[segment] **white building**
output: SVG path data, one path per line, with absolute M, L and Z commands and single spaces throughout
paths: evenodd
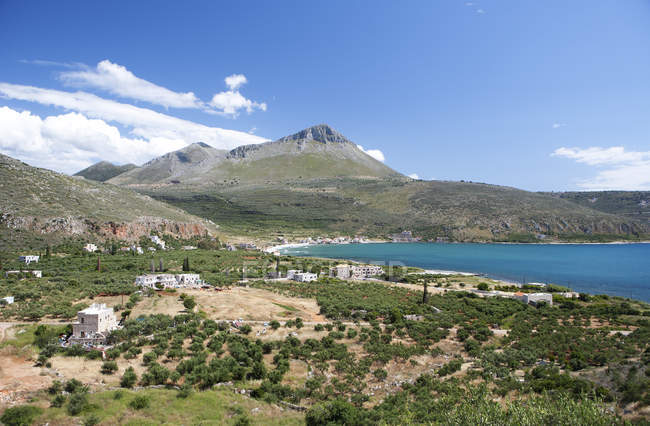
M 98 248 L 95 244 L 89 243 L 87 243 L 83 248 L 83 250 L 87 252 L 92 253 L 98 250 Z
M 340 264 L 330 268 L 329 275 L 331 277 L 335 277 L 341 279 L 347 279 L 351 278 L 356 279 L 362 279 L 383 274 L 383 267 L 376 265 L 356 265 L 350 266 L 346 264 Z
M 13 304 L 15 299 L 14 300 L 14 296 L 8 296 L 1 299 L 0 300 L 1 301 L 2 301 L 6 304 Z
M 11 275 L 26 274 L 30 274 L 35 277 L 38 278 L 42 278 L 42 271 L 38 270 L 11 270 L 5 272 L 5 277 L 9 277 Z
M 185 250 L 195 250 L 198 248 L 195 246 L 182 246 L 182 249 Z
M 40 256 L 36 255 L 28 255 L 24 256 L 20 256 L 18 260 L 28 265 L 29 264 L 32 262 L 38 263 L 39 261 Z
M 203 283 L 199 274 L 149 274 L 136 277 L 135 284 L 143 288 L 149 288 L 153 289 L 164 288 L 183 288 L 200 287 Z
M 153 243 L 157 245 L 162 249 L 164 250 L 165 248 L 165 241 L 160 238 L 160 237 L 156 235 L 152 235 L 151 234 L 150 239 Z
M 294 280 L 295 275 L 303 272 L 300 270 L 287 270 L 287 273 L 286 278 L 290 280 Z
M 300 272 L 294 274 L 293 280 L 300 282 L 309 282 L 316 281 L 318 278 L 317 274 L 313 273 L 305 272 Z
M 69 340 L 73 344 L 103 344 L 111 331 L 118 328 L 118 324 L 112 308 L 107 307 L 105 304 L 94 304 L 83 310 L 78 312 L 78 321 L 72 324 L 73 328 L 73 334 Z
M 329 272 L 329 276 L 331 277 L 335 277 L 341 279 L 347 279 L 351 277 L 351 270 L 349 265 L 345 264 L 340 264 L 330 268 Z
M 531 304 L 536 305 L 540 302 L 544 302 L 551 307 L 553 304 L 553 298 L 551 293 L 515 293 L 514 297 L 519 300 L 527 304 Z
M 352 277 L 357 279 L 366 278 L 383 274 L 384 272 L 383 267 L 376 265 L 354 265 L 351 269 L 351 273 Z

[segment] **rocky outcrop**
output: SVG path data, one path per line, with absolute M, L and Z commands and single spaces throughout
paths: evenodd
M 159 233 L 166 234 L 181 238 L 188 238 L 201 235 L 210 234 L 208 228 L 200 223 L 194 223 L 178 222 L 165 219 L 149 217 L 141 217 L 135 221 L 126 223 L 104 222 L 99 222 L 88 219 L 73 217 L 55 217 L 45 218 L 29 216 L 14 216 L 10 214 L 3 214 L 0 218 L 0 226 L 10 229 L 28 231 L 40 234 L 56 234 L 70 236 L 93 235 L 102 239 L 116 239 L 128 241 L 137 241 L 140 237 L 149 235 L 154 231 Z

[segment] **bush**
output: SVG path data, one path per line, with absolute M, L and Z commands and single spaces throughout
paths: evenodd
M 62 407 L 65 403 L 67 399 L 65 395 L 59 394 L 55 396 L 51 402 L 50 406 L 53 407 Z
M 120 384 L 121 387 L 126 388 L 132 388 L 135 384 L 137 381 L 137 376 L 133 368 L 129 367 L 125 372 L 121 379 Z
M 43 410 L 39 407 L 26 405 L 8 408 L 7 408 L 0 418 L 0 422 L 8 426 L 26 426 L 30 425 L 34 422 L 35 418 L 42 414 Z
M 276 320 L 272 320 L 269 325 L 274 330 L 278 330 L 276 329 L 280 328 L 280 323 Z
M 333 401 L 322 404 L 316 405 L 309 409 L 306 414 L 305 421 L 308 426 L 333 425 L 339 424 L 346 425 L 360 425 L 364 424 L 364 415 L 363 411 L 347 401 L 338 399 Z
M 111 375 L 116 371 L 118 370 L 118 366 L 116 362 L 114 361 L 107 361 L 105 362 L 104 362 L 101 368 L 101 373 L 107 375 Z
M 67 407 L 67 411 L 71 416 L 75 416 L 79 414 L 86 408 L 88 404 L 87 395 L 84 393 L 76 393 L 71 396 Z
M 83 425 L 86 426 L 94 426 L 100 423 L 100 420 L 98 416 L 93 414 L 91 414 L 91 415 L 85 418 L 83 422 Z
M 314 328 L 315 331 L 319 332 L 324 330 L 324 326 L 321 324 L 316 324 Z
M 148 397 L 144 395 L 139 395 L 134 398 L 129 404 L 130 407 L 136 410 L 138 410 L 143 409 L 149 407 L 150 403 L 149 397 Z
M 246 324 L 244 325 L 242 325 L 239 329 L 241 333 L 246 334 L 250 334 L 252 330 L 252 328 L 250 325 Z

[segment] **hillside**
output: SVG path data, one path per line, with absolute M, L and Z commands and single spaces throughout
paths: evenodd
M 135 164 L 128 164 L 120 166 L 115 165 L 106 161 L 101 161 L 86 168 L 74 174 L 74 176 L 80 176 L 90 180 L 103 182 L 137 167 Z
M 227 184 L 231 182 L 263 183 L 282 181 L 289 179 L 311 179 L 329 177 L 369 177 L 382 178 L 399 174 L 360 150 L 357 146 L 327 125 L 318 125 L 273 142 L 241 146 L 229 151 L 218 150 L 202 143 L 195 143 L 178 151 L 166 154 L 147 163 L 141 167 L 122 174 L 110 180 L 110 183 L 121 185 L 172 185 L 185 184 L 204 187 Z
M 648 225 L 633 218 L 614 215 L 559 197 L 499 186 L 464 182 L 416 181 L 404 176 L 366 154 L 353 143 L 327 125 L 318 125 L 272 142 L 242 146 L 228 152 L 217 150 L 205 144 L 195 144 L 153 160 L 142 166 L 111 179 L 110 183 L 126 186 L 181 208 L 195 215 L 208 218 L 233 234 L 266 237 L 275 235 L 354 234 L 381 237 L 408 229 L 424 239 L 445 238 L 458 241 L 515 241 L 528 242 L 544 240 L 601 241 L 621 239 L 638 239 L 648 232 Z
M 650 224 L 650 191 L 592 191 L 590 192 L 568 192 L 548 193 L 546 194 L 558 198 L 565 199 L 584 206 L 607 213 L 615 214 L 642 221 L 646 223 Z
M 68 176 L 43 169 L 33 167 L 7 156 L 0 155 L 0 235 L 4 245 L 11 240 L 16 244 L 19 239 L 28 240 L 70 236 L 94 235 L 105 238 L 136 239 L 153 231 L 188 237 L 214 231 L 214 227 L 204 220 L 173 207 L 127 189 L 111 185 Z

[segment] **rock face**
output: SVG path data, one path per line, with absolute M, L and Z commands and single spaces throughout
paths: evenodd
M 231 180 L 252 183 L 328 177 L 402 177 L 399 173 L 368 155 L 330 126 L 324 124 L 314 126 L 272 142 L 241 146 L 229 151 L 218 150 L 207 145 L 196 143 L 177 151 L 166 154 L 147 163 L 141 167 L 112 178 L 109 182 L 118 185 L 131 185 L 135 188 L 143 188 L 143 185 L 166 185 L 185 184 L 197 187 L 218 185 Z
M 323 143 L 352 143 L 340 133 L 326 124 L 321 124 L 319 125 L 310 127 L 295 134 L 278 139 L 277 142 L 287 142 L 304 140 L 305 141 L 313 141 Z
M 196 236 L 201 236 L 209 233 L 209 229 L 201 223 L 178 222 L 154 217 L 142 217 L 133 222 L 122 223 L 110 222 L 100 222 L 86 218 L 76 217 L 35 217 L 31 216 L 19 217 L 4 213 L 0 218 L 0 226 L 12 230 L 22 230 L 44 235 L 49 234 L 58 234 L 68 236 L 75 236 L 92 235 L 101 239 L 116 239 L 133 242 L 139 240 L 140 237 L 149 235 L 154 232 L 171 235 L 180 238 L 190 238 Z
M 182 237 L 216 233 L 216 226 L 211 222 L 127 189 L 85 179 L 81 179 L 34 167 L 0 154 L 0 242 L 5 236 L 12 241 L 20 229 L 34 235 L 79 236 L 89 234 L 99 238 L 115 238 L 132 241 L 156 231 Z

